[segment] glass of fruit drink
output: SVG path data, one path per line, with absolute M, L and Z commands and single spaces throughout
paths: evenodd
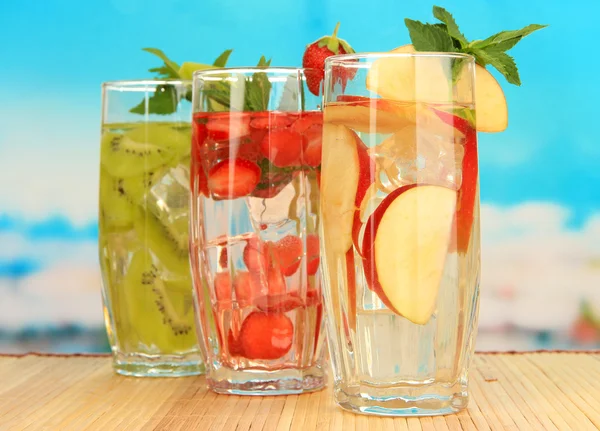
M 455 412 L 465 407 L 468 399 L 467 375 L 476 329 L 479 280 L 479 206 L 477 145 L 474 124 L 474 62 L 472 57 L 462 54 L 404 52 L 334 56 L 326 59 L 321 199 L 324 290 L 330 352 L 334 369 L 335 399 L 341 407 L 356 412 L 390 415 L 429 415 Z
M 207 359 L 207 383 L 212 390 L 221 393 L 260 395 L 299 393 L 316 390 L 325 386 L 324 343 L 319 263 L 318 212 L 318 185 L 320 176 L 322 116 L 319 106 L 321 99 L 307 91 L 307 81 L 322 79 L 317 71 L 307 69 L 263 68 L 224 69 L 195 72 L 193 86 L 193 128 L 191 178 L 192 200 L 191 206 L 190 249 L 201 340 Z
M 181 376 L 201 373 L 203 369 L 195 328 L 188 247 L 189 179 L 191 128 L 191 93 L 191 82 L 150 80 L 146 81 L 112 82 L 103 84 L 99 219 L 99 248 L 103 282 L 104 314 L 116 372 L 136 376 Z

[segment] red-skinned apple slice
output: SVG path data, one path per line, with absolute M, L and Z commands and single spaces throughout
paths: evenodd
M 364 269 L 367 282 L 387 307 L 416 324 L 426 324 L 434 312 L 436 300 L 451 236 L 451 227 L 454 219 L 457 195 L 455 191 L 447 188 L 427 185 L 409 185 L 398 189 L 387 196 L 367 222 L 363 243 Z
M 325 236 L 326 246 L 335 254 L 343 255 L 352 245 L 352 230 L 358 209 L 367 189 L 373 181 L 374 163 L 370 157 L 367 148 L 357 135 L 350 129 L 342 125 L 324 124 L 321 190 L 321 205 L 325 227 Z
M 478 178 L 478 165 L 477 142 L 476 132 L 468 121 L 464 119 L 443 111 L 435 109 L 434 111 L 439 117 L 443 121 L 451 125 L 464 134 L 464 154 L 462 166 L 462 183 L 458 193 L 458 200 L 455 221 L 456 230 L 453 225 L 452 231 L 456 233 L 450 246 L 449 252 L 456 250 L 464 254 L 468 249 L 472 233 L 475 207 L 477 198 Z
M 356 134 L 345 126 L 325 123 L 323 130 L 323 144 L 321 190 L 321 204 L 325 235 L 325 245 L 330 251 L 332 255 L 342 255 L 352 246 L 352 228 L 354 212 L 354 203 L 359 180 L 360 164 L 357 149 L 357 144 L 360 140 Z
M 387 99 L 410 102 L 411 101 L 437 103 L 471 103 L 474 97 L 477 111 L 476 131 L 485 132 L 500 132 L 506 129 L 508 124 L 508 116 L 506 99 L 501 87 L 495 78 L 483 66 L 475 65 L 475 79 L 473 87 L 469 68 L 463 68 L 463 72 L 453 87 L 448 75 L 448 62 L 437 57 L 427 55 L 416 57 L 407 55 L 403 57 L 399 56 L 382 57 L 373 63 L 367 76 L 366 86 L 370 90 Z M 391 53 L 415 53 L 414 45 L 405 45 L 391 51 Z

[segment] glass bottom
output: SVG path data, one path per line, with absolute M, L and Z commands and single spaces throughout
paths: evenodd
M 234 370 L 223 368 L 211 372 L 207 379 L 207 383 L 210 389 L 219 394 L 250 395 L 266 396 L 298 394 L 317 391 L 326 387 L 326 373 L 320 367 L 312 367 L 305 369 L 282 369 L 273 371 L 257 370 Z
M 200 357 L 197 353 L 192 353 L 185 355 L 159 355 L 129 354 L 117 353 L 113 359 L 113 368 L 116 373 L 124 376 L 145 377 L 181 377 L 199 375 L 204 373 L 205 369 L 204 365 Z
M 449 386 L 441 384 L 429 384 L 420 388 L 412 386 L 401 386 L 382 388 L 370 386 L 362 386 L 343 389 L 337 385 L 334 389 L 334 397 L 337 404 L 344 409 L 356 413 L 385 416 L 431 416 L 451 414 L 459 412 L 467 407 L 469 397 L 466 388 L 456 388 L 462 390 L 449 392 Z

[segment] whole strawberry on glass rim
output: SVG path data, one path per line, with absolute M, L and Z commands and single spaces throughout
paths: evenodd
M 302 65 L 304 68 L 315 69 L 320 73 L 307 76 L 307 86 L 311 93 L 318 96 L 324 77 L 324 73 L 325 59 L 333 55 L 348 54 L 355 52 L 348 42 L 337 37 L 340 23 L 338 22 L 331 36 L 324 36 L 307 46 L 302 59 Z M 350 69 L 346 80 L 352 79 L 356 71 Z

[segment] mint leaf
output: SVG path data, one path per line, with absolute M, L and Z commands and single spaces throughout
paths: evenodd
M 142 50 L 152 54 L 158 57 L 164 61 L 164 66 L 160 68 L 150 69 L 150 71 L 159 71 L 168 78 L 172 78 L 176 79 L 179 78 L 179 65 L 171 60 L 166 56 L 162 50 L 155 48 L 143 48 Z
M 191 80 L 195 71 L 200 70 L 212 69 L 213 66 L 205 64 L 190 62 L 184 62 L 179 69 L 179 73 L 180 79 L 185 80 Z
M 154 94 L 147 99 L 145 99 L 129 111 L 132 113 L 144 115 L 147 114 L 152 114 L 167 115 L 176 112 L 179 99 L 176 88 L 171 85 L 159 85 L 156 89 Z
M 229 57 L 233 51 L 232 49 L 227 49 L 229 50 L 225 50 L 213 63 L 213 66 L 216 67 L 221 68 L 225 67 L 229 58 Z
M 475 58 L 476 63 L 484 67 L 490 63 L 491 59 L 491 57 L 485 50 L 477 48 L 467 48 L 466 47 L 465 52 L 471 55 Z
M 498 50 L 507 51 L 513 47 L 523 38 L 537 30 L 547 27 L 547 25 L 531 24 L 519 30 L 503 31 L 491 36 L 486 39 L 472 42 L 471 46 L 478 48 L 486 48 L 490 46 L 495 46 Z
M 271 63 L 272 59 L 266 60 L 266 58 L 263 54 L 259 60 L 257 67 L 269 67 Z
M 499 51 L 497 52 L 486 50 L 487 55 L 488 53 L 489 59 L 488 64 L 492 66 L 498 70 L 506 79 L 510 83 L 519 86 L 521 85 L 520 77 L 518 71 L 516 64 L 513 58 L 507 54 Z
M 438 26 L 430 24 L 425 24 L 419 21 L 408 19 L 405 19 L 405 23 L 409 31 L 410 37 L 416 50 L 419 51 L 456 52 L 452 38 L 448 33 L 448 32 Z
M 443 8 L 438 6 L 433 6 L 433 13 L 434 17 L 446 25 L 446 32 L 454 39 L 460 43 L 460 47 L 468 46 L 468 42 L 466 38 L 460 31 L 458 26 L 455 21 L 453 17 L 447 10 Z
M 258 72 L 253 74 L 252 78 L 246 83 L 245 89 L 246 93 L 245 95 L 247 110 L 252 111 L 266 111 L 268 108 L 271 86 L 267 74 L 262 72 Z

